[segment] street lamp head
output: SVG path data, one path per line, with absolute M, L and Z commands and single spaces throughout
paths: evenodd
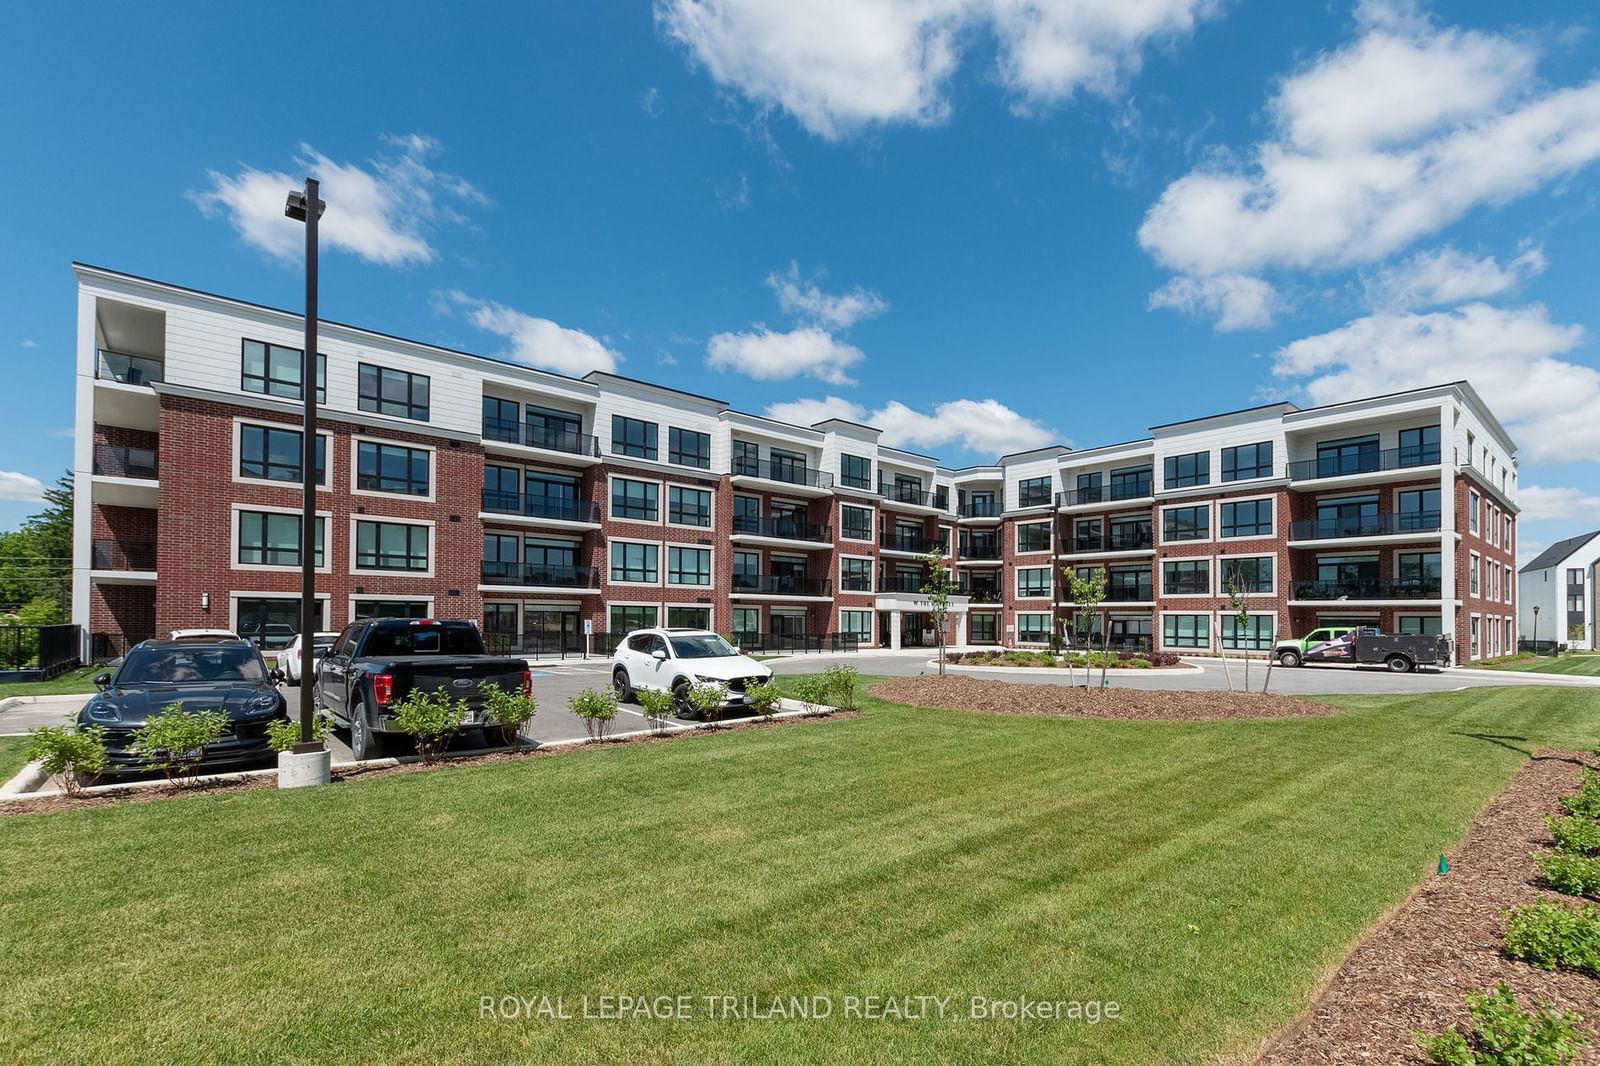
M 307 217 L 307 206 L 308 200 L 304 190 L 293 190 L 288 193 L 285 209 L 285 216 L 291 219 L 304 222 Z M 317 216 L 320 220 L 326 209 L 326 202 L 319 197 L 317 203 Z

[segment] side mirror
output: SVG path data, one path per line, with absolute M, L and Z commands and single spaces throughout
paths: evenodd
M 275 685 L 280 685 L 285 682 L 286 676 L 281 669 L 274 667 L 269 670 L 268 675 L 270 681 Z
M 652 650 L 650 654 L 653 659 L 660 661 L 666 660 L 667 654 L 664 649 L 657 648 L 657 649 Z
M 108 672 L 103 672 L 93 677 L 93 684 L 99 689 L 105 689 L 111 684 L 112 674 Z

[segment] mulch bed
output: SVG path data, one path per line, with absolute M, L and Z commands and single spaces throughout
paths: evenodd
M 948 675 L 891 679 L 873 686 L 870 694 L 889 701 L 917 707 L 1102 719 L 1192 722 L 1334 715 L 1342 712 L 1328 705 L 1285 695 L 1236 692 L 1203 692 L 1109 688 L 1077 688 L 1055 684 L 1030 684 Z
M 1584 757 L 1574 752 L 1542 752 L 1529 761 L 1477 818 L 1463 843 L 1449 855 L 1450 873 L 1430 876 L 1411 898 L 1363 939 L 1305 1014 L 1267 1049 L 1256 1066 L 1300 1064 L 1422 1064 L 1430 1061 L 1413 1042 L 1413 1029 L 1436 1033 L 1469 1021 L 1463 995 L 1505 981 L 1526 1008 L 1546 999 L 1583 1015 L 1591 1029 L 1600 1024 L 1600 980 L 1574 972 L 1548 972 L 1500 955 L 1504 909 L 1546 897 L 1571 900 L 1539 888 L 1533 855 L 1551 843 L 1541 815 L 1560 813 L 1557 798 L 1576 790 Z M 1580 1063 L 1600 1063 L 1600 1048 L 1591 1043 L 1578 1057 Z
M 415 762 L 386 766 L 340 768 L 332 771 L 332 784 L 453 768 L 483 766 L 502 762 L 549 758 L 579 752 L 605 750 L 620 746 L 715 736 L 725 732 L 814 724 L 860 717 L 859 711 L 834 711 L 825 715 L 799 717 L 769 721 L 754 718 L 725 720 L 717 729 L 670 729 L 657 733 L 611 739 L 598 743 L 497 752 L 479 755 L 449 753 L 434 764 Z M 269 773 L 233 781 L 205 782 L 189 785 L 177 784 L 72 797 L 62 796 L 21 801 L 0 802 L 0 818 L 150 802 L 277 788 L 277 779 Z

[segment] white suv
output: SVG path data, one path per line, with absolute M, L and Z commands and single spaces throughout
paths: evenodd
M 748 686 L 767 683 L 773 675 L 770 668 L 744 655 L 713 631 L 682 628 L 664 628 L 633 631 L 623 640 L 612 657 L 612 683 L 620 700 L 631 700 L 635 691 L 644 688 L 673 692 L 678 717 L 689 718 L 697 713 L 688 699 L 688 689 L 698 681 L 719 682 L 729 689 L 729 705 L 743 706 Z

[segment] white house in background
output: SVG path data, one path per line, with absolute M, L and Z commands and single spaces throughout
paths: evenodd
M 1600 529 L 1554 543 L 1520 569 L 1518 580 L 1518 619 L 1520 640 L 1556 640 L 1571 647 L 1594 650 L 1596 642 L 1594 584 L 1597 564 L 1600 560 Z

